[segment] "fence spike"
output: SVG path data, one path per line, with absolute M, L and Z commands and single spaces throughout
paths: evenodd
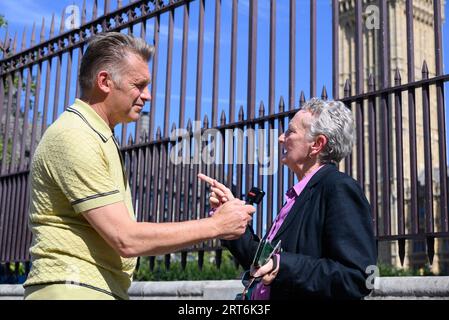
M 426 60 L 424 60 L 422 70 L 422 75 L 423 79 L 428 79 L 429 75 L 429 72 Z
M 169 135 L 173 134 L 174 135 L 177 128 L 176 129 L 176 125 L 173 121 L 171 128 L 171 130 L 169 134 Z
M 260 101 L 259 112 L 259 117 L 263 117 L 265 113 L 265 109 L 263 101 Z
M 204 263 L 204 250 L 200 250 L 199 252 L 198 250 L 198 266 L 200 270 L 201 271 L 202 271 Z
M 221 114 L 220 121 L 220 125 L 225 125 L 226 123 L 226 114 L 224 110 L 223 109 Z
M 109 13 L 110 7 L 110 1 L 108 0 L 104 0 L 104 14 L 102 15 L 107 15 L 105 14 Z
M 35 40 L 36 28 L 36 24 L 37 23 L 33 22 L 33 26 L 30 40 L 30 47 L 34 46 L 35 44 Z
M 244 117 L 244 114 L 243 105 L 241 105 L 239 111 L 238 117 L 239 121 L 243 121 Z
M 217 249 L 215 252 L 215 261 L 217 268 L 217 269 L 221 269 L 220 268 L 222 261 L 222 249 Z
M 344 97 L 349 97 L 351 94 L 351 84 L 348 78 L 345 83 L 344 90 Z
M 81 23 L 83 26 L 86 22 L 86 0 L 83 0 L 83 2 L 81 14 Z
M 128 138 L 128 145 L 133 145 L 134 144 L 133 137 L 132 138 L 131 133 Z
M 182 251 L 181 254 L 181 266 L 183 271 L 185 270 L 187 262 L 187 253 L 186 251 Z
M 285 108 L 285 104 L 283 96 L 280 97 L 279 106 L 279 112 L 284 112 Z
M 25 50 L 26 36 L 26 28 L 25 26 L 23 32 L 22 36 L 21 49 L 19 50 L 23 51 Z
M 432 266 L 435 252 L 434 245 L 434 237 L 428 236 L 430 237 L 426 237 L 427 247 L 427 253 L 429 260 L 430 265 Z
M 192 133 L 192 123 L 191 119 L 188 119 L 187 126 L 186 125 L 186 130 L 190 133 Z
M 369 75 L 368 84 L 368 90 L 370 91 L 374 91 L 375 89 L 375 82 L 373 74 L 372 73 Z
M 54 12 L 52 15 L 52 18 L 50 28 L 49 39 L 53 38 L 54 34 L 55 17 L 55 16 Z
M 6 57 L 10 50 L 9 46 L 10 46 L 9 34 L 8 29 L 8 25 L 6 25 L 5 38 L 4 42 L 2 46 L 3 50 L 3 57 Z
M 14 53 L 16 53 L 17 43 L 17 32 L 15 32 L 14 37 L 12 49 L 13 54 Z
M 170 254 L 166 254 L 164 258 L 165 266 L 165 268 L 168 272 L 170 269 L 170 260 L 171 256 Z
M 398 249 L 400 261 L 402 266 L 404 265 L 405 251 L 405 239 L 398 239 Z
M 304 91 L 302 90 L 300 95 L 300 99 L 299 104 L 301 108 L 305 103 L 306 101 Z
M 203 127 L 204 129 L 208 129 L 209 127 L 209 122 L 208 117 L 206 114 L 203 121 Z
M 62 11 L 61 16 L 61 21 L 60 25 L 59 34 L 62 34 L 64 32 L 64 28 L 65 22 L 64 24 L 65 16 L 65 7 Z
M 322 92 L 321 95 L 321 99 L 324 100 L 328 100 L 328 96 L 326 88 L 326 86 L 323 86 Z
M 146 130 L 144 130 L 143 133 L 143 140 L 144 142 L 148 142 L 148 134 Z
M 161 128 L 158 126 L 156 134 L 156 139 L 159 140 L 161 139 Z
M 150 271 L 152 272 L 154 271 L 155 263 L 155 257 L 153 256 L 152 255 L 149 259 L 149 263 Z
M 40 42 L 43 42 L 45 39 L 45 19 L 43 16 L 42 21 L 42 23 L 40 35 Z
M 97 0 L 94 0 L 92 12 L 92 19 L 90 20 L 95 20 L 97 17 L 97 6 L 98 8 Z
M 397 86 L 401 84 L 401 75 L 399 69 L 400 68 L 396 68 L 394 80 L 395 80 L 395 85 Z

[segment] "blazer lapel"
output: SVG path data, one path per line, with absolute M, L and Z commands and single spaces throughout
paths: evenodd
M 313 188 L 326 174 L 328 172 L 332 170 L 337 170 L 335 165 L 331 164 L 326 165 L 313 176 L 299 196 L 296 199 L 294 204 L 290 210 L 280 229 L 278 231 L 275 238 L 278 238 L 289 226 L 295 218 L 296 215 L 299 215 L 297 227 L 300 227 L 304 218 L 305 210 L 308 202 L 312 196 Z
M 277 233 L 275 237 L 277 238 L 278 237 L 285 231 L 295 218 L 297 214 L 299 214 L 298 221 L 298 226 L 300 226 L 302 222 L 304 215 L 304 208 L 306 207 L 306 203 L 307 203 L 311 196 L 310 188 L 306 187 L 296 199 L 294 204 L 290 210 L 288 214 Z

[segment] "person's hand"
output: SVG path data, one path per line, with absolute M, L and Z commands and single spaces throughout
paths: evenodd
M 245 205 L 245 201 L 234 199 L 227 202 L 218 208 L 214 215 L 210 218 L 215 222 L 215 227 L 217 228 L 220 239 L 229 240 L 233 240 L 238 238 L 245 232 L 247 225 L 252 218 L 252 214 L 255 212 L 255 208 L 250 205 Z
M 204 181 L 211 186 L 211 193 L 209 199 L 210 207 L 214 209 L 218 208 L 222 205 L 228 201 L 235 199 L 235 198 L 230 189 L 216 180 L 199 172 L 198 177 L 199 179 Z
M 273 269 L 273 258 L 271 258 L 266 264 L 258 268 L 256 268 L 252 266 L 251 267 L 250 273 L 252 277 L 259 278 L 257 277 L 262 277 L 262 283 L 267 286 L 271 284 L 273 282 L 277 275 L 279 270 L 279 265 L 278 263 L 275 269 Z

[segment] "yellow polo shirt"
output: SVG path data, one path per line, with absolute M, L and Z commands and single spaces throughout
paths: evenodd
M 72 283 L 91 288 L 110 294 L 117 298 L 128 299 L 127 291 L 132 279 L 132 275 L 137 260 L 121 258 L 91 226 L 81 213 L 88 210 L 117 202 L 124 201 L 131 217 L 135 219 L 130 190 L 118 146 L 111 130 L 96 112 L 86 103 L 78 99 L 46 130 L 37 148 L 32 161 L 31 170 L 31 199 L 29 219 L 29 225 L 33 235 L 33 241 L 30 250 L 32 261 L 32 267 L 24 286 L 43 284 Z

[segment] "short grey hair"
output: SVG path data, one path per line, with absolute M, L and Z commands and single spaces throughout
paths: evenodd
M 354 133 L 354 119 L 351 110 L 345 106 L 341 101 L 326 101 L 316 98 L 312 98 L 303 105 L 301 110 L 308 111 L 313 115 L 313 119 L 309 124 L 308 134 L 310 139 L 314 139 L 319 135 L 325 135 L 328 141 L 322 152 L 320 153 L 319 158 L 321 163 L 338 163 L 344 158 L 351 153 L 355 138 Z
M 146 43 L 143 39 L 117 32 L 98 33 L 90 39 L 88 46 L 82 58 L 79 74 L 79 81 L 81 92 L 81 97 L 88 93 L 87 92 L 93 88 L 96 77 L 99 71 L 104 70 L 108 71 L 116 84 L 120 83 L 120 75 L 124 67 L 123 60 L 130 54 L 135 54 L 139 56 L 145 61 L 149 61 L 152 57 L 154 53 L 154 47 Z

